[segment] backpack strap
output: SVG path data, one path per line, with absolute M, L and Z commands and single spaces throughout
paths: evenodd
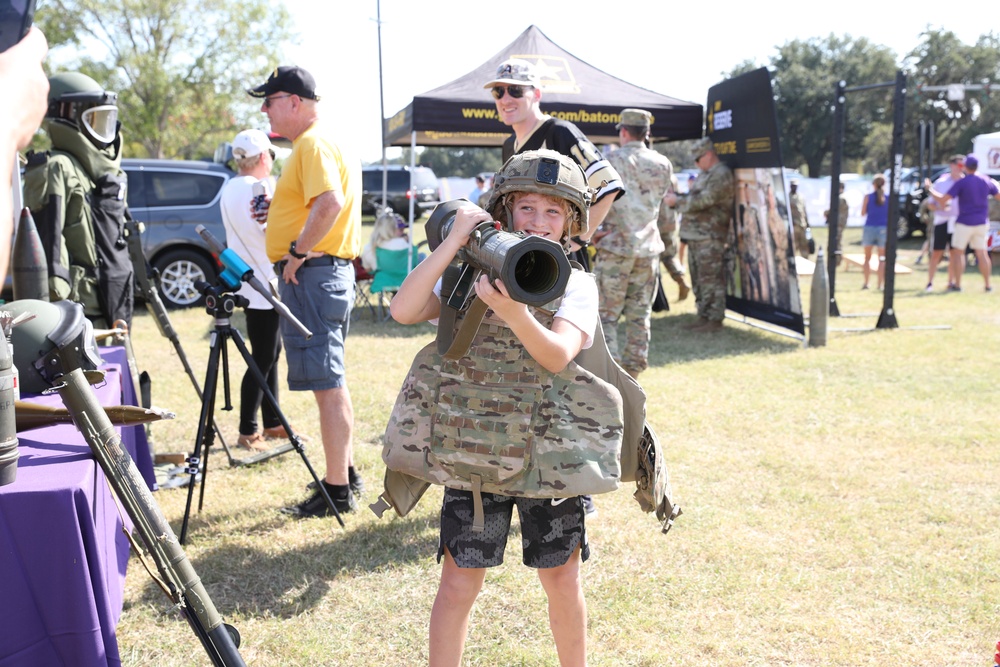
M 486 305 L 474 295 L 474 283 L 481 272 L 470 265 L 466 264 L 461 266 L 451 265 L 445 271 L 442 278 L 441 303 L 437 335 L 437 345 L 439 354 L 450 360 L 458 359 L 465 355 L 487 309 Z M 463 311 L 466 313 L 457 335 L 455 325 L 459 312 Z
M 441 354 L 445 359 L 456 360 L 465 356 L 482 322 L 488 307 L 482 300 L 476 297 L 469 306 L 458 329 L 446 351 Z M 454 309 L 449 308 L 450 313 L 455 313 Z M 450 330 L 454 331 L 453 322 Z M 451 319 L 454 320 L 454 314 Z

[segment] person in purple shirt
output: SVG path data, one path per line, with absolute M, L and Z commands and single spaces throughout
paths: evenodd
M 1000 200 L 1000 188 L 995 181 L 985 175 L 977 174 L 978 160 L 973 154 L 966 155 L 964 167 L 966 176 L 952 185 L 950 190 L 945 194 L 938 192 L 932 187 L 928 187 L 928 191 L 938 203 L 945 205 L 953 198 L 958 201 L 959 210 L 951 240 L 950 263 L 955 282 L 955 292 L 961 289 L 960 280 L 965 271 L 966 249 L 971 249 L 975 254 L 980 272 L 984 278 L 986 291 L 991 293 L 991 262 L 986 246 L 989 198 L 992 197 Z

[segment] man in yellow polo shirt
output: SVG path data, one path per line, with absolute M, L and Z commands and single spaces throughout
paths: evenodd
M 267 115 L 273 132 L 292 141 L 293 149 L 285 163 L 269 207 L 264 208 L 257 219 L 268 222 L 265 237 L 267 255 L 275 264 L 281 300 L 314 335 L 308 341 L 286 321 L 281 320 L 281 332 L 286 351 L 289 390 L 312 391 L 317 401 L 326 468 L 323 482 L 339 513 L 353 512 L 358 508 L 353 494 L 363 491 L 363 481 L 352 465 L 353 407 L 345 376 L 344 349 L 356 289 L 352 261 L 361 252 L 361 162 L 343 151 L 320 121 L 315 80 L 310 73 L 300 67 L 282 66 L 275 69 L 264 84 L 247 91 L 253 97 L 263 98 L 261 111 Z M 318 488 L 306 501 L 282 510 L 297 517 L 326 516 L 331 512 Z

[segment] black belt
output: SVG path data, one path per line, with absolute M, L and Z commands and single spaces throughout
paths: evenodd
M 346 259 L 330 255 L 323 255 L 323 256 L 306 259 L 300 266 L 308 268 L 326 266 L 347 266 L 351 264 L 351 260 Z M 273 265 L 277 273 L 282 272 L 287 260 L 282 260 Z

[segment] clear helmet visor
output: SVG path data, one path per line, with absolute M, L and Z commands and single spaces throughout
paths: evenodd
M 81 113 L 80 120 L 85 131 L 90 134 L 92 138 L 101 143 L 110 144 L 116 139 L 118 108 L 113 105 L 101 105 L 86 109 Z

